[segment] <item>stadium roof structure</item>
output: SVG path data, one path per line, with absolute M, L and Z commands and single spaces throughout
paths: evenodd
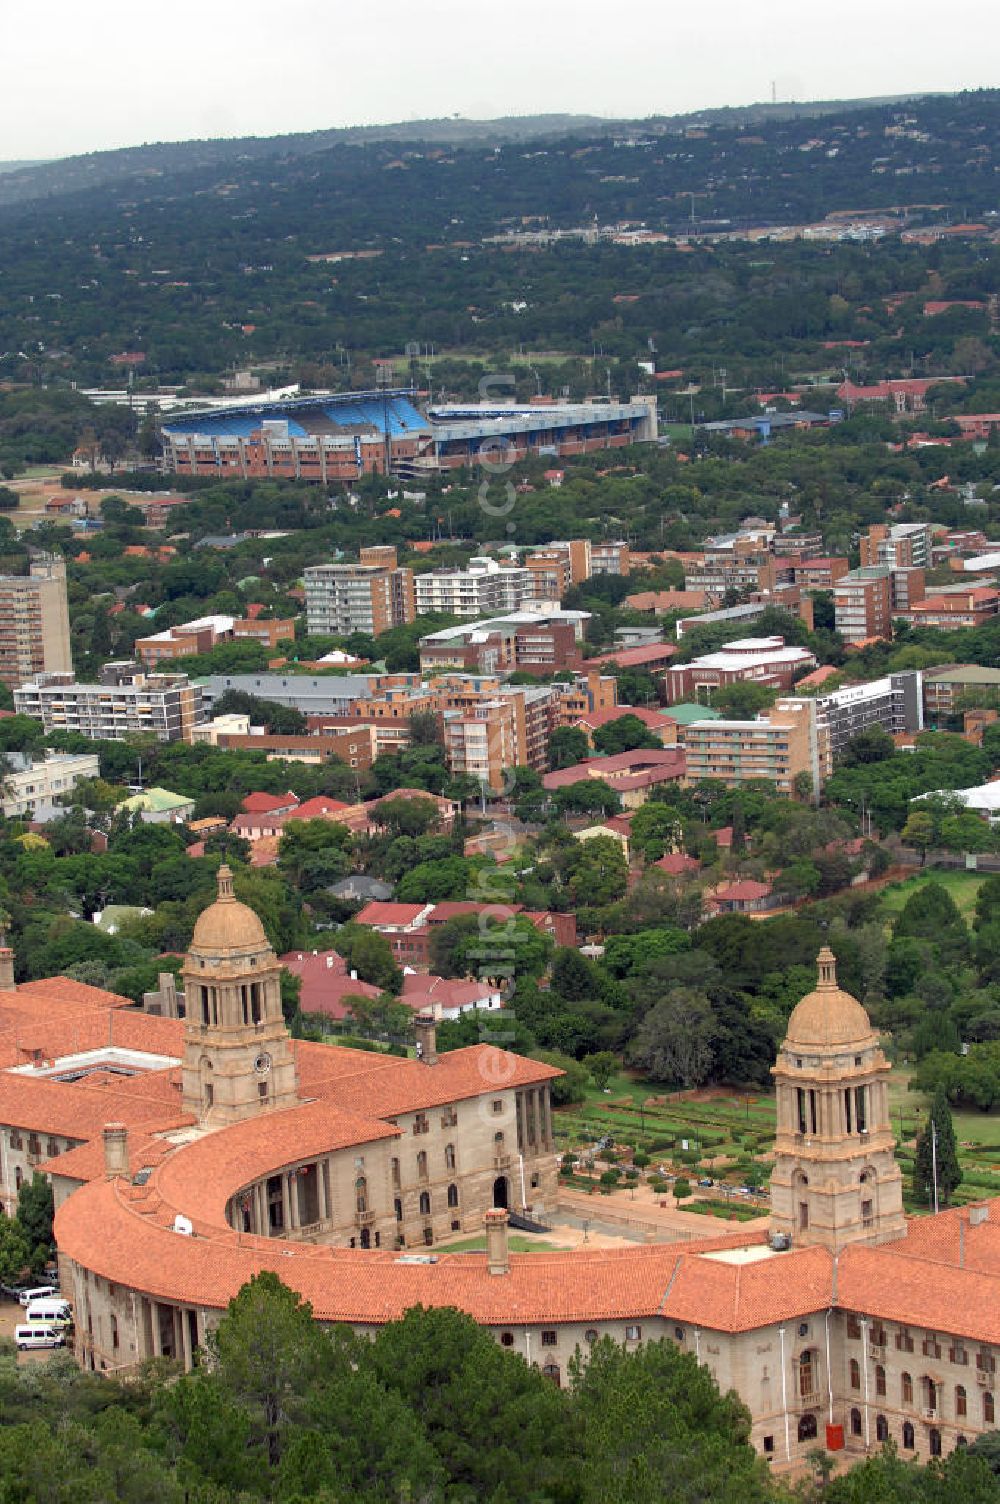
M 390 435 L 410 434 L 428 436 L 431 427 L 414 405 L 415 392 L 408 387 L 345 393 L 327 393 L 270 400 L 265 397 L 250 399 L 236 407 L 194 409 L 172 416 L 163 425 L 165 432 L 181 435 L 192 434 L 246 436 L 259 430 L 264 422 L 287 421 L 289 436 L 302 438 L 317 433 L 348 436 L 365 428 L 385 434 L 387 419 Z

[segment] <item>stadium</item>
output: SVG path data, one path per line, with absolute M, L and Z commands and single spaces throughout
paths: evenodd
M 575 404 L 483 405 L 434 405 L 421 413 L 413 390 L 393 389 L 242 402 L 172 415 L 163 425 L 164 469 L 183 474 L 289 478 L 321 482 L 350 481 L 367 474 L 386 473 L 414 480 L 488 459 L 492 464 L 514 462 L 530 454 L 563 457 L 657 439 L 655 398 L 638 397 L 626 402 L 598 401 Z

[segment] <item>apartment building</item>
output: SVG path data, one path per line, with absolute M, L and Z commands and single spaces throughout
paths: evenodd
M 895 737 L 924 730 L 923 677 L 921 671 L 906 671 L 888 675 L 868 683 L 854 685 L 806 700 L 778 699 L 773 712 L 780 714 L 800 713 L 803 704 L 809 716 L 813 787 L 817 790 L 840 762 L 850 741 L 859 734 L 877 727 Z
M 443 629 L 420 639 L 420 666 L 422 671 L 451 668 L 472 672 L 495 674 L 518 670 L 548 674 L 578 667 L 582 661 L 583 630 L 590 613 L 557 611 L 548 613 L 519 612 L 466 625 Z
M 106 664 L 98 684 L 77 683 L 71 674 L 42 674 L 14 691 L 15 711 L 41 720 L 46 734 L 56 730 L 74 731 L 93 740 L 122 740 L 131 735 L 151 734 L 161 741 L 190 740 L 193 727 L 204 718 L 202 690 L 183 674 L 141 672 L 133 661 Z
M 945 630 L 960 630 L 982 626 L 997 616 L 1000 606 L 1000 592 L 992 587 L 981 586 L 968 589 L 950 590 L 917 600 L 906 609 L 895 613 L 912 625 Z
M 874 638 L 892 638 L 892 571 L 887 565 L 862 567 L 845 573 L 834 585 L 835 628 L 847 643 L 859 643 Z
M 797 557 L 792 560 L 792 570 L 794 583 L 808 589 L 821 590 L 832 590 L 839 579 L 849 572 L 849 560 L 843 556 L 820 556 L 816 557 Z
M 560 601 L 573 584 L 571 562 L 567 553 L 557 549 L 548 548 L 535 551 L 524 559 L 524 566 L 532 575 L 534 599 L 542 601 Z
M 314 635 L 347 635 L 356 632 L 377 636 L 394 627 L 412 622 L 416 614 L 413 572 L 408 568 L 391 567 L 381 564 L 359 562 L 310 566 L 303 571 L 308 632 Z
M 628 543 L 622 540 L 594 542 L 590 543 L 590 575 L 610 575 L 627 576 L 631 570 L 631 553 Z
M 60 557 L 46 555 L 33 558 L 28 576 L 0 576 L 0 681 L 13 689 L 41 673 L 73 673 L 67 595 L 65 561 Z
M 8 759 L 15 764 L 4 776 L 0 808 L 5 818 L 31 817 L 41 806 L 50 805 L 72 791 L 81 780 L 99 777 L 99 757 L 95 754 L 69 754 L 47 751 L 41 763 L 17 754 L 8 754 Z
M 501 565 L 495 558 L 473 557 L 466 569 L 440 569 L 417 575 L 414 581 L 416 613 L 420 615 L 436 612 L 463 617 L 476 617 L 495 613 L 517 611 L 536 598 L 533 572 L 525 567 Z
M 807 648 L 786 644 L 782 635 L 737 639 L 724 645 L 719 651 L 701 656 L 681 665 L 668 665 L 665 677 L 667 704 L 693 701 L 710 704 L 714 693 L 720 688 L 736 682 L 749 681 L 788 692 L 797 674 L 816 666 L 816 658 Z
M 935 726 L 960 714 L 965 700 L 973 703 L 978 699 L 995 704 L 1000 700 L 1000 669 L 975 665 L 956 664 L 923 672 L 924 713 L 928 722 Z
M 206 653 L 220 643 L 237 640 L 256 641 L 270 651 L 275 650 L 279 642 L 294 640 L 295 622 L 293 618 L 268 620 L 257 617 L 240 619 L 224 615 L 213 615 L 196 619 L 135 640 L 135 653 L 145 667 L 152 668 L 174 659 Z
M 705 541 L 702 562 L 685 572 L 685 589 L 704 591 L 721 596 L 728 590 L 746 590 L 773 586 L 775 582 L 771 549 L 772 530 L 752 531 L 710 537 Z
M 862 567 L 884 565 L 892 568 L 929 567 L 931 562 L 931 524 L 922 522 L 901 524 L 872 524 L 860 540 L 860 558 Z
M 790 797 L 796 793 L 795 781 L 800 774 L 808 774 L 815 784 L 811 702 L 782 701 L 768 716 L 754 720 L 716 719 L 691 722 L 686 728 L 685 743 L 688 785 L 712 778 L 735 788 L 753 780 L 763 780 L 773 784 L 779 794 Z
M 547 765 L 549 735 L 555 723 L 556 694 L 550 686 L 515 686 L 484 698 L 461 709 L 444 710 L 442 719 L 446 765 L 454 775 L 465 773 L 496 791 L 504 790 L 507 776 L 515 766 L 527 766 L 542 772 Z

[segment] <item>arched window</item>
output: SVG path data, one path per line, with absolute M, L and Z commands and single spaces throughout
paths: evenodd
M 992 1392 L 987 1391 L 983 1395 L 983 1419 L 985 1423 L 993 1424 L 995 1419 L 995 1409 L 994 1396 Z
M 940 1431 L 936 1428 L 931 1428 L 928 1435 L 929 1447 L 929 1452 L 932 1457 L 940 1457 L 942 1454 L 942 1441 Z
M 393 1200 L 395 1217 L 398 1222 L 402 1222 L 403 1218 L 403 1209 L 401 1199 L 397 1198 Z
M 902 1445 L 905 1450 L 913 1450 L 914 1446 L 914 1426 L 908 1421 L 904 1423 L 902 1430 Z
M 924 1387 L 924 1400 L 925 1408 L 930 1411 L 937 1411 L 939 1400 L 938 1386 L 935 1380 L 925 1376 L 923 1381 Z
M 885 1397 L 886 1393 L 886 1375 L 884 1365 L 878 1364 L 875 1368 L 875 1391 L 877 1396 Z
M 430 1195 L 427 1191 L 420 1193 L 419 1204 L 420 1215 L 425 1216 L 429 1216 L 431 1211 L 431 1204 Z
M 876 1416 L 876 1437 L 879 1442 L 884 1443 L 888 1441 L 889 1435 L 888 1421 L 883 1413 Z
M 860 1365 L 857 1359 L 851 1359 L 849 1365 L 850 1387 L 856 1390 L 860 1389 L 861 1385 L 861 1380 Z
M 850 1413 L 850 1433 L 854 1436 L 861 1436 L 862 1432 L 862 1417 L 860 1409 L 854 1407 Z
M 967 1405 L 967 1394 L 964 1385 L 957 1385 L 955 1391 L 955 1411 L 956 1417 L 964 1417 L 968 1414 Z
M 913 1383 L 911 1374 L 904 1371 L 901 1376 L 901 1397 L 904 1404 L 913 1404 Z
M 553 1362 L 547 1362 L 542 1369 L 543 1376 L 553 1382 L 557 1387 L 561 1387 L 561 1372 L 559 1366 Z
M 817 1391 L 816 1356 L 814 1350 L 808 1349 L 801 1354 L 799 1360 L 799 1395 L 804 1397 L 813 1395 Z
M 428 1161 L 426 1151 L 419 1151 L 417 1155 L 417 1174 L 419 1179 L 426 1179 L 428 1172 Z
M 447 1189 L 447 1204 L 449 1208 L 457 1208 L 459 1204 L 459 1196 L 457 1184 L 451 1183 Z
M 797 1433 L 799 1443 L 817 1438 L 818 1429 L 816 1416 L 811 1413 L 800 1416 Z
M 368 1209 L 367 1192 L 367 1181 L 365 1177 L 361 1176 L 355 1181 L 356 1201 L 356 1208 L 358 1213 L 362 1214 L 366 1213 Z
M 454 1144 L 450 1143 L 446 1145 L 444 1153 L 446 1169 L 453 1171 L 456 1166 L 456 1156 Z
M 956 1438 L 956 1448 L 968 1446 L 968 1441 L 966 1436 L 959 1434 Z

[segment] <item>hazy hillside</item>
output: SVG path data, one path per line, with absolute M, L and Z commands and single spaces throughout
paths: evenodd
M 7 177 L 0 187 L 0 205 L 27 202 L 133 180 L 142 183 L 173 173 L 248 162 L 271 156 L 299 157 L 321 152 L 333 146 L 379 142 L 437 143 L 456 147 L 558 139 L 568 136 L 596 136 L 633 131 L 668 133 L 696 125 L 714 124 L 732 128 L 857 111 L 904 100 L 912 96 L 890 96 L 885 98 L 838 101 L 758 103 L 628 121 L 574 114 L 542 114 L 476 121 L 458 116 L 261 137 L 230 138 L 147 144 L 49 161 L 0 163 L 0 173 Z

